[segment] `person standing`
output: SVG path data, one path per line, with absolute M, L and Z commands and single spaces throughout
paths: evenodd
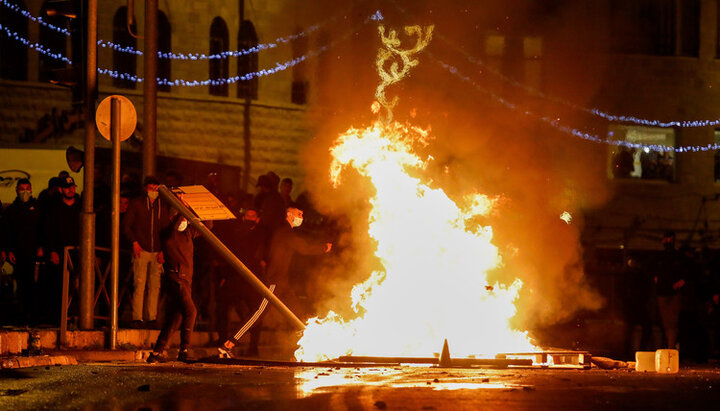
M 80 198 L 76 193 L 76 185 L 73 178 L 68 176 L 63 179 L 60 186 L 60 197 L 50 201 L 43 220 L 45 236 L 42 240 L 44 252 L 48 254 L 50 265 L 47 271 L 41 274 L 39 281 L 40 294 L 41 300 L 45 306 L 45 319 L 54 324 L 58 316 L 54 315 L 61 302 L 61 294 L 58 290 L 62 289 L 62 267 L 64 256 L 64 248 L 70 246 L 78 246 L 80 238 L 80 219 L 81 207 Z M 70 251 L 74 255 L 78 255 L 74 251 Z
M 193 263 L 193 239 L 199 236 L 199 232 L 193 227 L 189 226 L 188 221 L 178 213 L 174 218 L 166 233 L 163 233 L 163 247 L 165 258 L 165 284 L 167 292 L 167 305 L 166 318 L 151 355 L 147 359 L 148 363 L 164 362 L 166 358 L 163 353 L 173 333 L 180 327 L 181 335 L 180 351 L 177 360 L 184 361 L 189 360 L 189 346 L 197 312 L 192 297 Z
M 675 349 L 677 344 L 679 324 L 679 317 L 681 309 L 681 289 L 686 285 L 685 274 L 685 268 L 682 263 L 683 259 L 680 253 L 675 246 L 676 237 L 674 231 L 666 231 L 663 236 L 662 243 L 664 250 L 657 262 L 656 273 L 654 280 L 657 290 L 657 297 L 658 307 L 665 335 L 666 348 Z
M 144 327 L 144 320 L 148 321 L 147 327 L 156 327 L 158 303 L 164 259 L 161 242 L 160 234 L 169 224 L 168 210 L 158 197 L 158 188 L 159 182 L 155 177 L 147 176 L 143 185 L 145 195 L 132 200 L 129 205 L 123 223 L 123 231 L 127 239 L 132 245 L 133 282 L 134 286 L 132 306 L 132 318 L 134 327 Z M 147 300 L 144 298 L 147 287 Z
M 23 321 L 26 325 L 34 325 L 36 318 L 36 292 L 35 263 L 42 253 L 39 247 L 40 211 L 36 200 L 32 195 L 32 187 L 29 179 L 19 179 L 16 185 L 16 199 L 5 211 L 0 222 L 0 231 L 2 235 L 2 250 L 5 254 L 7 259 L 14 267 L 13 275 L 17 285 L 17 293 L 22 307 Z

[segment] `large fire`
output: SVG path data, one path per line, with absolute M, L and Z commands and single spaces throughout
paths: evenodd
M 301 361 L 317 361 L 336 358 L 342 355 L 402 356 L 429 356 L 440 351 L 444 338 L 449 341 L 453 357 L 490 355 L 500 352 L 522 352 L 534 349 L 526 333 L 510 328 L 509 321 L 516 313 L 516 302 L 522 283 L 518 280 L 508 287 L 488 283 L 487 272 L 502 263 L 497 247 L 492 244 L 492 227 L 478 225 L 473 219 L 491 212 L 494 200 L 479 193 L 455 203 L 441 188 L 435 188 L 415 175 L 426 168 L 431 159 L 422 159 L 414 149 L 429 142 L 429 133 L 421 129 L 393 124 L 387 126 L 378 123 L 365 129 L 351 129 L 337 139 L 331 150 L 333 160 L 330 176 L 335 187 L 341 184 L 343 172 L 351 167 L 373 184 L 376 193 L 370 198 L 369 235 L 376 243 L 375 254 L 384 270 L 369 273 L 367 280 L 354 286 L 351 297 L 355 318 L 346 319 L 332 311 L 324 318 L 311 318 L 299 342 L 295 357 Z

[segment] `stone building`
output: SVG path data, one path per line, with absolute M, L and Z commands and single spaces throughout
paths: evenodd
M 250 3 L 245 1 L 212 0 L 159 2 L 159 52 L 173 52 L 173 58 L 159 58 L 158 77 L 173 82 L 183 80 L 189 82 L 237 77 L 301 59 L 300 63 L 272 74 L 223 84 L 191 86 L 161 84 L 158 88 L 157 147 L 159 174 L 173 170 L 183 172 L 186 182 L 201 183 L 209 171 L 221 171 L 224 189 L 253 191 L 256 176 L 271 170 L 283 177 L 292 177 L 302 186 L 303 174 L 299 166 L 298 151 L 313 135 L 313 129 L 307 120 L 308 104 L 313 98 L 322 38 L 327 38 L 329 28 L 327 22 L 334 10 L 323 13 L 313 12 L 299 1 L 271 1 Z M 0 22 L 4 31 L 0 39 L 0 145 L 7 148 L 55 148 L 62 150 L 71 145 L 82 148 L 84 139 L 80 113 L 81 107 L 77 75 L 68 61 L 82 68 L 82 48 L 77 19 L 57 15 L 68 2 L 70 11 L 78 11 L 78 1 L 3 0 L 0 4 Z M 121 94 L 129 98 L 137 108 L 139 123 L 135 135 L 123 145 L 125 170 L 141 170 L 143 85 L 130 78 L 143 76 L 143 56 L 132 52 L 143 47 L 144 1 L 99 1 L 98 20 L 98 69 L 99 102 L 108 95 Z M 108 143 L 98 135 L 97 157 L 101 164 L 109 160 Z M 209 59 L 205 56 L 250 49 L 259 45 L 263 50 L 224 58 Z M 58 60 L 22 43 L 24 39 L 69 60 Z M 112 42 L 126 51 L 112 49 Z

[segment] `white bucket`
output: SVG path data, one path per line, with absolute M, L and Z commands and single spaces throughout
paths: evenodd
M 636 361 L 635 368 L 636 371 L 649 372 L 656 372 L 655 360 L 656 362 L 656 352 L 637 351 L 635 357 Z
M 679 370 L 679 352 L 674 349 L 661 349 L 656 351 L 655 356 L 655 368 L 658 373 L 677 373 Z

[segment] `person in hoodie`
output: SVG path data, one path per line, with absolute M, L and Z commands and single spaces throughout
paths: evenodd
M 163 232 L 163 247 L 165 259 L 165 268 L 164 283 L 167 294 L 166 307 L 166 318 L 151 355 L 147 358 L 147 362 L 151 363 L 167 361 L 163 354 L 173 333 L 180 327 L 181 337 L 180 351 L 178 357 L 178 361 L 189 361 L 188 350 L 197 312 L 192 296 L 193 266 L 194 249 L 193 240 L 199 236 L 199 231 L 190 225 L 184 217 L 178 213 L 174 217 L 168 229 Z
M 29 179 L 19 179 L 16 185 L 16 197 L 13 203 L 7 208 L 0 221 L 0 233 L 2 233 L 0 248 L 8 260 L 14 267 L 13 275 L 17 286 L 17 293 L 22 309 L 22 321 L 27 325 L 34 325 L 36 318 L 36 292 L 35 263 L 38 257 L 42 256 L 39 237 L 40 223 L 40 213 L 37 201 L 32 195 L 32 186 Z
M 155 177 L 146 176 L 143 186 L 145 194 L 132 200 L 129 205 L 123 221 L 123 233 L 132 246 L 133 281 L 134 287 L 132 303 L 132 312 L 133 326 L 137 328 L 146 328 L 144 320 L 148 321 L 147 328 L 156 328 L 158 303 L 164 259 L 160 234 L 169 224 L 168 209 L 159 198 L 158 188 L 159 182 Z M 147 300 L 143 297 L 147 286 Z

